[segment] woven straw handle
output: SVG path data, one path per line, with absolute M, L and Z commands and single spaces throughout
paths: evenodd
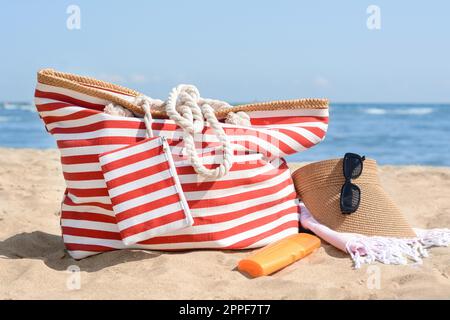
M 43 84 L 60 87 L 109 101 L 113 103 L 124 107 L 136 114 L 144 115 L 145 113 L 142 107 L 131 101 L 123 98 L 120 95 L 135 97 L 143 95 L 137 91 L 128 88 L 92 78 L 84 76 L 80 76 L 68 73 L 59 72 L 52 69 L 43 69 L 38 72 L 38 81 Z M 286 100 L 240 105 L 220 110 L 216 110 L 215 114 L 218 119 L 224 119 L 231 112 L 237 112 L 242 111 L 246 112 L 257 111 L 284 110 L 295 109 L 328 109 L 328 99 L 298 99 L 296 100 Z M 151 110 L 151 113 L 154 118 L 168 118 L 167 113 L 162 110 Z

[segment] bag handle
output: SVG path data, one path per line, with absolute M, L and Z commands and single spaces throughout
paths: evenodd
M 38 72 L 37 78 L 39 83 L 63 88 L 75 91 L 84 94 L 106 100 L 118 105 L 122 106 L 135 114 L 142 115 L 144 114 L 142 107 L 132 102 L 133 98 L 140 96 L 139 92 L 117 85 L 85 76 L 82 76 L 56 71 L 52 69 L 43 69 Z M 259 102 L 248 104 L 234 106 L 230 108 L 219 109 L 212 105 L 215 110 L 215 114 L 218 119 L 224 119 L 232 112 L 236 113 L 240 111 L 246 112 L 261 111 L 287 110 L 300 109 L 328 109 L 328 99 L 296 99 L 294 100 L 285 100 L 265 102 Z M 166 112 L 157 108 L 152 108 L 151 113 L 154 118 L 167 118 Z M 127 97 L 131 99 L 123 98 Z
M 146 137 L 149 138 L 153 138 L 154 136 L 153 132 L 152 127 L 153 120 L 151 110 L 151 105 L 150 98 L 140 95 L 135 98 L 135 104 L 141 107 L 144 112 L 144 121 L 146 128 Z
M 165 104 L 165 111 L 170 119 L 176 123 L 183 131 L 184 135 L 183 139 L 187 156 L 197 174 L 206 178 L 220 178 L 226 175 L 233 165 L 234 149 L 215 114 L 214 108 L 230 108 L 229 104 L 225 102 L 217 100 L 201 98 L 198 90 L 195 86 L 182 84 L 174 88 L 171 92 L 168 99 Z M 223 155 L 223 161 L 219 166 L 213 169 L 208 169 L 204 164 L 196 149 L 194 135 L 201 134 L 206 120 L 221 144 Z M 147 130 L 147 137 L 153 137 L 153 133 L 151 125 L 153 121 L 151 109 L 152 104 L 159 104 L 161 103 L 143 95 L 136 97 L 136 104 L 141 106 L 145 114 L 144 120 Z

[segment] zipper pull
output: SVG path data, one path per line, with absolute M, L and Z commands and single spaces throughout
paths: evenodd
M 167 138 L 164 136 L 160 136 L 162 142 L 162 146 L 164 151 L 167 151 L 169 148 L 167 141 Z

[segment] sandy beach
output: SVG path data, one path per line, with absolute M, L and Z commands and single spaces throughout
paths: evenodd
M 129 250 L 106 253 L 78 261 L 71 259 L 65 252 L 59 229 L 59 206 L 64 190 L 64 182 L 61 174 L 58 150 L 0 149 L 0 299 L 228 299 L 392 299 L 429 298 L 450 299 L 450 248 L 433 248 L 422 265 L 394 266 L 375 264 L 380 272 L 380 288 L 370 287 L 368 279 L 374 270 L 366 267 L 354 271 L 350 257 L 325 243 L 314 254 L 269 277 L 250 279 L 234 269 L 237 263 L 247 252 L 194 251 L 180 253 L 169 253 Z M 383 166 L 381 170 L 382 183 L 401 208 L 413 226 L 423 228 L 450 227 L 450 168 L 411 166 Z M 66 269 L 74 264 L 80 268 L 81 289 L 71 291 L 66 284 L 71 275 Z

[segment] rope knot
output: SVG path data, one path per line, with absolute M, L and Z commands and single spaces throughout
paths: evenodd
M 233 162 L 233 148 L 214 112 L 214 108 L 231 107 L 228 103 L 221 101 L 209 99 L 202 99 L 198 90 L 195 86 L 191 85 L 181 84 L 174 88 L 171 92 L 165 104 L 165 109 L 168 117 L 178 125 L 184 132 L 184 140 L 186 154 L 196 172 L 200 175 L 206 178 L 220 178 L 227 174 L 232 166 Z M 221 145 L 223 156 L 223 161 L 219 166 L 213 169 L 208 169 L 204 164 L 196 149 L 194 135 L 203 132 L 205 121 L 209 124 Z M 151 112 L 144 109 L 146 115 Z M 144 102 L 143 106 L 147 107 Z

